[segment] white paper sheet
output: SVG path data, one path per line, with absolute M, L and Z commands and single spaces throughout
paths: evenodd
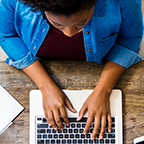
M 12 120 L 14 120 L 14 118 L 25 108 L 21 106 L 7 91 L 0 85 L 0 133 L 1 135 L 4 131 L 5 130 L 12 124 Z

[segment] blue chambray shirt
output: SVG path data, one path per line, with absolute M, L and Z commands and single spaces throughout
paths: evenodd
M 138 62 L 142 59 L 137 53 L 139 50 L 139 46 L 142 38 L 143 32 L 142 14 L 141 7 L 141 0 L 97 0 L 92 18 L 91 19 L 83 29 L 84 40 L 86 56 L 87 61 L 102 63 L 106 60 L 112 61 L 126 68 L 127 68 L 133 64 Z M 39 11 L 32 11 L 32 8 L 24 4 L 18 0 L 0 0 L 0 12 L 1 16 L 0 23 L 0 44 L 2 48 L 8 56 L 5 62 L 19 69 L 25 68 L 31 64 L 37 59 L 36 55 L 49 29 L 49 25 L 46 18 L 45 14 Z

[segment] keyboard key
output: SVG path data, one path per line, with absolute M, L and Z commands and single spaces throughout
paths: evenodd
M 66 128 L 70 128 L 70 125 L 67 126 L 66 124 Z
M 72 123 L 72 122 L 76 122 L 76 119 L 78 118 L 69 118 L 69 122 Z
M 86 139 L 84 139 L 84 144 L 87 144 L 88 142 L 88 140 Z
M 82 124 L 82 127 L 85 128 L 86 124 Z
M 109 139 L 107 139 L 106 138 L 105 143 L 109 143 Z
M 82 140 L 80 139 L 78 139 L 78 144 L 82 144 Z
M 43 118 L 43 123 L 47 123 L 46 118 Z
M 116 124 L 112 123 L 112 127 L 115 127 L 115 125 Z
M 61 141 L 60 140 L 56 140 L 56 144 L 61 144 Z
M 88 131 L 91 133 L 93 133 L 93 129 L 92 128 Z
M 70 138 L 74 138 L 74 134 L 70 134 Z
M 115 129 L 113 127 L 111 130 L 111 133 L 115 133 Z
M 54 134 L 54 138 L 57 139 L 58 137 L 58 135 L 56 134 Z
M 111 139 L 111 143 L 115 143 L 115 139 Z
M 37 144 L 44 144 L 44 140 L 37 140 Z
M 69 129 L 69 133 L 73 133 L 73 129 Z
M 67 141 L 67 144 L 71 144 L 71 140 L 69 138 Z
M 77 123 L 77 128 L 80 128 L 81 126 L 80 122 L 78 125 Z
M 79 129 L 79 133 L 83 133 L 84 129 Z
M 75 138 L 73 141 L 73 144 L 77 144 L 77 140 Z
M 66 140 L 63 139 L 62 142 L 62 144 L 66 144 Z
M 52 128 L 52 133 L 57 133 L 57 131 L 53 129 Z
M 79 138 L 80 137 L 78 133 L 77 135 L 76 133 L 75 138 Z
M 87 120 L 87 118 L 83 118 L 78 122 L 86 122 Z
M 50 144 L 50 140 L 46 140 L 46 144 Z
M 63 134 L 61 134 L 60 133 L 59 138 L 63 138 Z
M 115 118 L 113 116 L 112 118 L 112 122 L 115 122 Z
M 100 139 L 100 144 L 104 144 L 104 139 Z
M 39 139 L 42 137 L 39 133 L 37 136 L 38 140 Z
M 51 144 L 55 144 L 56 143 L 55 140 L 51 140 Z
M 62 130 L 58 129 L 58 133 L 62 133 Z
M 51 133 L 51 129 L 47 129 L 47 133 Z
M 37 128 L 48 128 L 48 124 L 37 124 Z
M 66 144 L 66 140 L 62 140 L 62 144 Z
M 45 129 L 37 129 L 37 133 L 45 133 Z
M 67 129 L 65 129 L 64 128 L 63 133 L 67 133 Z
M 74 128 L 75 128 L 75 124 L 71 124 L 71 127 Z
M 90 138 L 90 134 L 86 134 L 86 138 Z
M 99 143 L 99 139 L 94 139 L 94 143 L 97 143 L 95 144 Z
M 43 138 L 46 139 L 47 137 L 46 133 L 45 135 L 44 133 Z
M 85 138 L 85 135 L 83 134 L 81 134 L 81 138 Z
M 89 142 L 89 144 L 93 144 L 93 140 L 90 139 Z
M 42 120 L 40 119 L 42 118 L 37 118 L 38 121 Z
M 108 134 L 108 138 L 115 138 L 115 134 Z
M 69 136 L 70 135 L 66 134 L 65 133 L 64 138 L 68 139 L 66 138 L 69 138 Z
M 74 133 L 78 133 L 78 129 L 74 129 Z
M 105 134 L 104 133 L 103 138 L 107 138 L 107 134 Z
M 48 134 L 48 138 L 52 138 L 52 134 Z

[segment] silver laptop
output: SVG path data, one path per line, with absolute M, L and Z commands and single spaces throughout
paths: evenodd
M 87 113 L 86 113 L 83 119 L 79 122 L 76 121 L 77 116 L 79 111 L 87 97 L 91 94 L 93 90 L 63 90 L 66 94 L 72 103 L 74 107 L 77 111 L 77 113 L 73 113 L 67 109 L 67 113 L 70 121 L 70 126 L 66 127 L 66 126 L 63 121 L 65 128 L 64 132 L 59 129 L 56 131 L 51 127 L 49 127 L 44 116 L 44 114 L 42 104 L 42 96 L 40 90 L 32 90 L 30 93 L 30 144 L 86 144 L 95 144 L 93 143 L 102 144 L 100 143 L 109 144 L 123 144 L 122 139 L 123 141 L 122 134 L 122 94 L 120 90 L 113 90 L 110 97 L 110 104 L 112 119 L 112 132 L 110 133 L 107 132 L 107 127 L 104 136 L 105 137 L 101 140 L 97 137 L 99 137 L 99 133 L 94 141 L 91 140 L 91 134 L 93 129 L 94 123 L 90 128 L 88 134 L 84 135 L 83 132 L 86 123 L 86 119 L 88 115 Z

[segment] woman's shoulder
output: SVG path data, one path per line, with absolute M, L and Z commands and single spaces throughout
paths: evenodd
M 6 8 L 10 10 L 15 9 L 16 5 L 16 4 L 18 0 L 0 0 L 0 7 L 2 8 Z

